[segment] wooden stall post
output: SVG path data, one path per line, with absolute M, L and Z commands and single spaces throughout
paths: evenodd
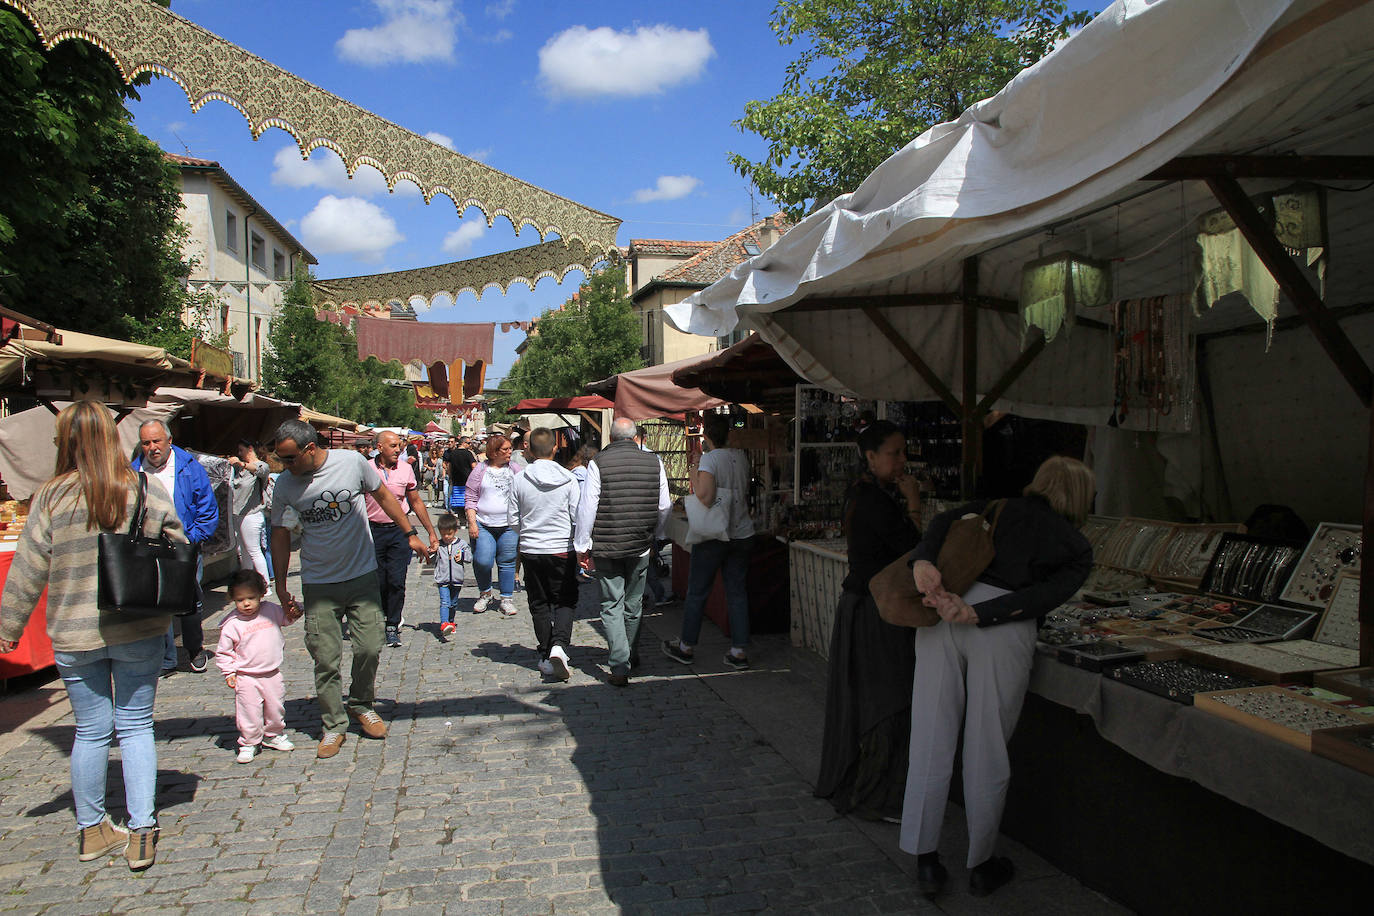
M 974 256 L 964 259 L 961 295 L 962 305 L 962 383 L 960 413 L 962 430 L 961 497 L 966 500 L 974 498 L 981 451 L 982 426 L 978 412 L 977 384 L 978 314 L 977 298 L 978 262 Z

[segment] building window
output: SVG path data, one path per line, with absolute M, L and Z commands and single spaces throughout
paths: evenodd
M 253 265 L 264 271 L 266 270 L 266 248 L 264 239 L 254 232 L 251 236 L 251 260 Z
M 287 279 L 287 260 L 281 251 L 273 248 L 273 276 L 275 280 L 282 280 Z
M 225 246 L 226 250 L 237 252 L 238 250 L 237 240 L 238 236 L 237 229 L 237 216 L 231 211 L 226 211 L 225 218 L 226 235 Z

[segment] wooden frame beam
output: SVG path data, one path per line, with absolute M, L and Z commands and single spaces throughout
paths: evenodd
M 1317 179 L 1332 180 L 1374 180 L 1374 156 L 1341 156 L 1207 155 L 1178 157 L 1145 176 L 1142 180 L 1204 180 L 1216 177 L 1233 178 Z
M 979 421 L 989 413 L 993 405 L 1040 354 L 1046 348 L 1046 339 L 1042 331 L 1036 338 L 1018 357 L 980 401 L 974 412 L 975 418 Z
M 960 409 L 962 430 L 961 481 L 961 497 L 971 499 L 975 493 L 981 448 L 982 425 L 977 410 L 978 340 L 978 308 L 975 302 L 978 284 L 978 262 L 976 257 L 968 257 L 962 263 L 962 348 L 961 373 L 962 403 Z
M 940 378 L 891 324 L 884 315 L 875 308 L 870 307 L 862 309 L 863 313 L 917 372 L 944 402 L 955 412 L 961 411 L 962 405 Z
M 839 310 L 863 310 L 869 308 L 888 308 L 934 306 L 955 306 L 964 304 L 964 295 L 960 292 L 939 293 L 897 294 L 886 296 L 851 296 L 808 298 L 787 308 L 784 312 L 797 313 Z M 1014 314 L 1020 310 L 1018 304 L 1013 300 L 974 295 L 972 299 L 978 308 Z
M 1226 210 L 1265 266 L 1308 324 L 1314 335 L 1367 409 L 1374 403 L 1374 375 L 1300 268 L 1276 237 L 1269 225 L 1234 178 L 1217 176 L 1206 179 L 1208 186 Z

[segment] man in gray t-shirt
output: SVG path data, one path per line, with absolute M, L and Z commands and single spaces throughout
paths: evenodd
M 356 452 L 320 448 L 313 427 L 301 420 L 283 422 L 276 435 L 275 452 L 287 469 L 276 482 L 272 505 L 272 553 L 276 593 L 283 608 L 299 606 L 287 588 L 291 534 L 285 523 L 288 506 L 301 522 L 301 573 L 306 645 L 314 661 L 316 694 L 321 708 L 324 732 L 316 757 L 333 757 L 342 746 L 349 715 L 356 719 L 364 736 L 384 739 L 387 726 L 372 708 L 383 629 L 375 555 L 363 497 L 369 492 L 383 510 L 406 534 L 410 547 L 422 556 L 428 552 L 410 523 L 405 510 L 385 486 L 374 465 Z M 346 614 L 352 639 L 352 666 L 347 710 L 341 694 L 342 624 Z

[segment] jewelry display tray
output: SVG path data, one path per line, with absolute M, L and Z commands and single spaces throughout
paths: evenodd
M 1359 667 L 1321 672 L 1314 676 L 1314 685 L 1346 696 L 1365 704 L 1374 705 L 1374 667 Z
M 1359 526 L 1323 522 L 1318 525 L 1287 581 L 1281 595 L 1282 599 L 1291 604 L 1322 608 L 1326 606 L 1337 579 L 1342 572 L 1360 569 L 1361 530 Z
M 1060 662 L 1094 672 L 1101 672 L 1112 665 L 1145 660 L 1145 653 L 1143 648 L 1131 645 L 1121 639 L 1111 639 L 1092 642 L 1060 646 L 1057 655 Z
M 1250 687 L 1262 686 L 1262 682 L 1250 677 L 1206 667 L 1185 659 L 1174 659 L 1123 664 L 1112 668 L 1110 676 L 1123 683 L 1185 705 L 1192 705 L 1195 694 Z M 1185 686 L 1181 683 L 1190 679 L 1195 683 Z
M 1229 626 L 1198 630 L 1198 634 L 1219 642 L 1230 643 L 1254 643 L 1294 639 L 1316 620 L 1318 613 L 1310 610 L 1266 604 L 1258 606 Z M 1254 636 L 1246 635 L 1246 631 L 1259 635 Z
M 1297 566 L 1297 560 L 1289 562 L 1285 570 L 1278 574 L 1272 583 L 1268 599 L 1264 598 L 1262 588 L 1242 588 L 1235 582 L 1228 592 L 1221 580 L 1226 577 L 1220 568 L 1230 546 L 1236 543 L 1261 547 L 1287 548 L 1292 555 L 1304 549 L 1301 543 L 1272 538 L 1259 537 L 1247 534 L 1227 533 L 1222 535 L 1199 585 L 1199 592 L 1217 598 L 1256 602 L 1276 600 L 1284 591 L 1289 577 Z M 1261 587 L 1266 583 L 1267 572 L 1258 575 L 1256 583 Z
M 1121 519 L 1117 526 L 1101 540 L 1101 556 L 1094 556 L 1095 564 L 1144 576 L 1155 564 L 1161 550 L 1173 534 L 1177 526 L 1173 523 L 1156 520 L 1129 517 Z
M 1251 677 L 1267 684 L 1294 683 L 1310 685 L 1316 672 L 1331 670 L 1333 666 L 1328 662 L 1298 656 L 1250 643 L 1234 643 L 1209 647 L 1187 648 L 1183 650 L 1185 658 L 1201 665 Z
M 1313 731 L 1311 738 L 1311 748 L 1313 753 L 1342 764 L 1365 774 L 1374 776 L 1374 723 Z
M 1197 694 L 1194 698 L 1194 706 L 1199 710 L 1224 718 L 1310 753 L 1313 749 L 1312 732 L 1290 728 L 1273 719 L 1252 714 L 1227 704 L 1224 698 L 1250 695 L 1265 700 L 1270 698 L 1276 709 L 1297 710 L 1300 717 L 1303 703 L 1322 711 L 1323 720 L 1351 726 L 1370 724 L 1366 718 L 1340 709 L 1324 702 L 1306 697 L 1280 687 L 1267 686 Z

